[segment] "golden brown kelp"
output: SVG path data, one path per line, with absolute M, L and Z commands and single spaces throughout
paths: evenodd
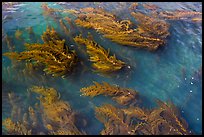
M 24 51 L 19 53 L 15 52 L 10 52 L 2 54 L 12 59 L 20 60 L 33 61 L 36 63 L 40 63 L 45 65 L 45 67 L 44 71 L 48 74 L 52 74 L 52 76 L 62 76 L 66 74 L 71 71 L 73 67 L 76 63 L 77 61 L 77 57 L 74 51 L 69 50 L 67 46 L 65 44 L 65 40 L 61 40 L 54 29 L 49 29 L 48 26 L 46 32 L 43 33 L 42 38 L 42 40 L 45 42 L 42 44 L 37 43 L 33 44 L 25 44 L 25 46 L 27 51 Z
M 125 63 L 117 59 L 116 59 L 115 55 L 111 56 L 109 54 L 109 48 L 107 52 L 103 47 L 102 47 L 95 42 L 95 41 L 88 39 L 83 38 L 81 35 L 74 37 L 74 41 L 80 44 L 86 45 L 87 53 L 89 54 L 90 60 L 90 61 L 94 63 L 92 64 L 93 68 L 95 68 L 96 71 L 105 72 L 109 72 L 116 71 L 122 68 L 125 64 Z
M 13 122 L 10 118 L 6 118 L 2 123 L 3 127 L 4 125 L 7 131 L 7 134 L 12 135 L 31 135 L 31 130 L 26 129 L 25 125 L 21 124 L 23 123 L 17 122 L 18 123 Z
M 87 8 L 79 10 L 82 12 L 78 14 L 78 18 L 75 21 L 76 24 L 83 27 L 88 28 L 92 28 L 99 32 L 100 33 L 102 33 L 104 37 L 111 39 L 113 41 L 123 45 L 127 45 L 139 47 L 145 47 L 151 50 L 157 49 L 158 47 L 159 46 L 164 44 L 164 40 L 157 38 L 158 35 L 163 38 L 167 36 L 168 25 L 165 24 L 160 22 L 154 25 L 152 25 L 146 29 L 143 28 L 144 31 L 142 32 L 135 29 L 131 28 L 132 24 L 129 20 L 123 20 L 119 21 L 114 15 L 105 11 L 101 9 Z M 156 33 L 150 30 L 150 27 L 154 27 L 152 29 L 157 30 L 156 34 L 158 34 L 156 36 L 152 35 Z M 150 21 L 154 20 L 152 19 L 153 20 L 148 20 Z M 160 27 L 162 28 L 157 28 Z
M 135 2 L 131 4 L 129 8 L 130 11 L 131 9 L 131 11 L 136 9 L 138 7 L 138 3 L 136 2 Z
M 129 132 L 135 128 L 129 125 L 129 124 L 125 122 L 125 116 L 123 112 L 119 109 L 111 105 L 107 104 L 106 104 L 100 107 L 96 107 L 95 110 L 95 115 L 98 120 L 103 123 L 105 127 L 104 128 L 100 133 L 102 135 L 126 135 L 130 134 Z
M 111 105 L 106 104 L 101 107 L 97 107 L 95 110 L 96 118 L 103 123 L 105 127 L 101 132 L 101 134 L 112 135 L 128 134 L 135 135 L 188 135 L 190 134 L 187 128 L 188 128 L 186 121 L 182 118 L 177 115 L 175 110 L 175 106 L 171 105 L 168 105 L 160 101 L 159 102 L 159 107 L 152 110 L 145 110 L 138 107 L 132 107 L 124 109 L 122 109 L 116 108 Z
M 152 11 L 158 10 L 159 7 L 157 5 L 148 3 L 144 3 L 146 4 L 142 4 L 144 8 Z
M 169 24 L 163 20 L 157 19 L 159 18 L 154 18 L 146 15 L 139 12 L 132 12 L 131 15 L 137 20 L 138 24 L 139 22 L 137 30 L 139 34 L 141 34 L 143 36 L 148 36 L 152 37 L 161 41 L 162 39 L 166 38 L 169 34 L 168 30 L 169 28 Z
M 72 110 L 68 102 L 67 102 L 60 100 L 59 93 L 53 88 L 47 88 L 35 86 L 33 86 L 30 90 L 33 92 L 37 93 L 40 95 L 41 95 L 39 99 L 40 100 L 40 104 L 43 110 L 42 116 L 43 122 L 45 128 L 50 131 L 50 134 L 58 134 L 75 135 L 79 135 L 84 134 L 80 132 L 75 125 L 75 114 Z
M 142 119 L 136 116 L 136 118 L 140 119 L 141 120 L 145 120 L 145 121 L 138 123 L 137 123 L 135 128 L 134 131 L 136 134 L 149 135 L 188 135 L 189 133 L 190 132 L 186 129 L 188 128 L 186 121 L 178 115 L 178 109 L 172 104 L 167 105 L 167 104 L 163 102 L 158 100 L 159 107 L 149 111 L 148 115 L 144 117 L 142 117 L 146 119 Z
M 164 18 L 164 19 L 173 20 L 184 20 L 188 18 L 200 17 L 201 19 L 202 14 L 201 12 L 193 11 L 181 10 L 177 10 L 175 11 L 164 11 L 158 12 L 158 16 Z
M 41 96 L 38 98 L 40 101 L 40 105 L 35 104 L 35 108 L 31 107 L 30 105 L 25 113 L 17 113 L 18 117 L 18 119 L 11 118 L 7 118 L 3 121 L 2 125 L 5 127 L 6 131 L 7 134 L 16 135 L 25 135 L 29 134 L 36 135 L 44 134 L 59 135 L 65 134 L 66 135 L 79 135 L 86 134 L 85 132 L 81 132 L 75 125 L 76 117 L 75 113 L 71 108 L 68 102 L 66 102 L 60 99 L 59 94 L 54 88 L 47 88 L 35 86 L 34 86 L 28 90 L 30 91 L 38 94 Z M 13 94 L 11 97 L 13 98 Z
M 10 135 L 25 135 L 38 134 L 38 132 L 36 129 L 36 128 L 40 128 L 40 126 L 39 122 L 37 118 L 36 111 L 31 107 L 29 107 L 28 111 L 24 113 L 24 112 L 21 111 L 22 106 L 20 106 L 19 97 L 15 97 L 17 96 L 13 93 L 9 93 L 8 95 L 9 101 L 12 107 L 11 115 L 12 116 L 3 120 L 2 124 L 6 129 L 6 133 Z M 16 101 L 17 99 L 18 101 L 18 102 Z
M 138 93 L 135 91 L 131 89 L 126 88 L 122 88 L 118 86 L 107 84 L 109 83 L 103 82 L 102 84 L 95 82 L 93 83 L 96 85 L 92 85 L 88 87 L 83 88 L 80 90 L 82 93 L 82 95 L 87 96 L 94 97 L 100 95 L 111 96 L 113 100 L 114 100 L 118 103 L 122 105 L 127 105 L 132 103 L 136 103 L 134 102 L 137 101 Z

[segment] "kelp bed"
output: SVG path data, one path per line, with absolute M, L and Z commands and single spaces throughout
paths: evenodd
M 88 58 L 89 63 L 91 63 L 90 69 L 95 73 L 108 75 L 112 73 L 116 73 L 126 68 L 130 69 L 130 64 L 121 58 L 119 59 L 116 54 L 112 53 L 110 49 L 106 49 L 99 43 L 95 41 L 93 36 L 89 33 L 85 36 L 81 34 L 75 35 L 71 32 L 75 29 L 79 29 L 85 28 L 89 30 L 94 30 L 109 40 L 122 46 L 131 46 L 135 48 L 143 48 L 149 52 L 155 51 L 161 46 L 165 46 L 168 36 L 171 35 L 169 31 L 170 23 L 166 20 L 183 20 L 191 18 L 193 22 L 201 20 L 199 12 L 176 11 L 175 13 L 166 11 L 158 12 L 156 6 L 147 4 L 142 6 L 152 12 L 148 15 L 137 10 L 138 3 L 133 3 L 129 8 L 130 14 L 137 23 L 135 23 L 128 19 L 122 20 L 104 9 L 91 7 L 78 9 L 63 9 L 65 10 L 50 8 L 45 2 L 41 5 L 44 17 L 50 17 L 54 19 L 69 39 L 70 41 L 74 41 Z M 80 89 L 81 95 L 97 98 L 96 96 L 106 96 L 112 99 L 117 105 L 108 104 L 106 103 L 101 106 L 95 107 L 95 116 L 105 127 L 97 134 L 106 135 L 189 135 L 193 133 L 189 128 L 187 123 L 181 116 L 178 108 L 171 102 L 166 103 L 160 100 L 156 100 L 158 106 L 151 109 L 143 107 L 143 103 L 138 92 L 133 89 L 122 87 L 118 85 L 112 85 L 107 82 L 100 83 L 92 82 L 95 84 Z M 38 101 L 34 98 L 37 103 L 33 106 L 29 106 L 25 111 L 21 111 L 14 92 L 8 93 L 9 102 L 11 106 L 11 116 L 3 120 L 2 124 L 5 128 L 7 134 L 18 135 L 43 135 L 47 134 L 52 135 L 87 135 L 86 131 L 80 126 L 81 122 L 87 120 L 81 119 L 80 115 L 75 112 L 67 101 L 62 100 L 58 91 L 52 87 L 38 86 L 33 86 L 28 89 L 28 94 L 37 94 Z M 13 67 L 18 67 L 18 64 L 25 64 L 22 76 L 27 76 L 31 77 L 35 75 L 35 71 L 45 72 L 46 75 L 54 77 L 69 77 L 79 66 L 83 64 L 84 59 L 78 56 L 78 51 L 73 50 L 67 43 L 65 39 L 61 38 L 57 31 L 49 24 L 46 30 L 41 36 L 42 44 L 38 41 L 35 43 L 24 43 L 25 49 L 21 52 L 16 52 L 12 46 L 10 37 L 6 35 L 6 43 L 10 52 L 2 54 L 11 59 Z M 75 20 L 70 19 L 68 16 L 56 18 L 56 13 L 70 14 L 74 16 Z M 17 30 L 15 34 L 16 39 L 21 40 L 22 31 Z M 28 30 L 29 34 L 33 33 L 31 26 Z

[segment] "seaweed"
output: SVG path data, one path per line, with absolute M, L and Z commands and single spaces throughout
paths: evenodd
M 138 3 L 136 2 L 132 3 L 129 7 L 129 10 L 134 10 L 138 7 Z
M 161 40 L 166 38 L 169 34 L 168 30 L 169 28 L 169 24 L 163 20 L 157 19 L 159 18 L 154 18 L 146 15 L 139 12 L 131 12 L 131 15 L 137 20 L 138 24 L 139 22 L 137 30 L 139 34 L 143 35 L 141 36 L 146 36 L 153 37 L 161 39 Z
M 47 88 L 35 86 L 34 85 L 31 89 L 30 87 L 30 91 L 37 93 L 41 95 L 39 99 L 40 101 L 40 103 L 43 109 L 43 122 L 45 126 L 49 131 L 50 128 L 52 132 L 50 133 L 53 134 L 59 134 L 63 133 L 70 134 L 78 134 L 78 135 L 82 134 L 77 128 L 75 125 L 74 121 L 75 117 L 75 113 L 73 112 L 69 103 L 61 100 L 60 99 L 59 93 L 53 88 Z M 53 128 L 54 131 L 52 131 Z
M 125 135 L 125 134 L 127 135 L 129 131 L 133 130 L 133 127 L 129 126 L 125 121 L 125 117 L 123 111 L 119 110 L 121 109 L 116 108 L 113 106 L 109 104 L 106 104 L 100 107 L 96 107 L 95 110 L 95 115 L 98 120 L 103 123 L 105 127 L 100 133 L 102 135 Z
M 152 109 L 148 109 L 143 107 L 140 107 L 139 102 L 134 102 L 136 99 L 132 96 L 138 95 L 138 93 L 131 89 L 121 88 L 121 87 L 109 85 L 108 83 L 104 82 L 101 84 L 94 82 L 95 85 L 92 85 L 88 87 L 81 89 L 82 95 L 93 97 L 100 95 L 111 96 L 113 100 L 115 100 L 121 105 L 126 105 L 125 108 L 117 108 L 110 104 L 106 104 L 100 107 L 95 107 L 95 115 L 98 120 L 104 124 L 104 129 L 99 134 L 106 135 L 118 135 L 122 134 L 131 135 L 189 135 L 190 133 L 187 123 L 179 114 L 178 108 L 171 102 L 165 103 L 160 100 L 156 100 L 158 107 Z M 130 94 L 135 94 L 130 96 L 132 97 L 126 97 Z M 126 98 L 124 101 L 124 95 Z M 132 102 L 135 104 L 130 103 Z
M 46 31 L 41 37 L 44 43 L 42 44 L 37 43 L 33 44 L 25 44 L 26 49 L 27 50 L 19 53 L 15 52 L 8 52 L 3 54 L 11 59 L 15 59 L 19 61 L 24 60 L 28 61 L 32 61 L 35 63 L 40 63 L 44 65 L 45 67 L 44 71 L 48 74 L 52 74 L 52 76 L 62 76 L 67 74 L 67 73 L 72 71 L 74 65 L 75 66 L 77 62 L 77 56 L 75 52 L 70 50 L 65 44 L 65 40 L 60 40 L 60 39 L 54 28 L 51 29 L 50 30 L 48 26 Z
M 158 38 L 158 36 L 165 38 L 169 34 L 168 31 L 168 26 L 165 21 L 162 21 L 156 22 L 157 19 L 150 18 L 152 19 L 148 21 L 154 21 L 155 25 L 153 24 L 149 26 L 147 25 L 149 24 L 145 22 L 141 22 L 145 24 L 144 25 L 140 25 L 139 29 L 132 28 L 132 24 L 134 24 L 129 20 L 123 20 L 119 21 L 113 14 L 109 13 L 102 9 L 87 8 L 79 10 L 82 11 L 78 14 L 78 18 L 75 21 L 76 24 L 83 27 L 90 29 L 91 28 L 95 29 L 97 32 L 102 33 L 104 37 L 109 39 L 115 42 L 123 45 L 127 45 L 137 47 L 145 47 L 151 50 L 154 50 L 158 48 L 158 46 L 163 45 L 165 43 L 163 39 Z M 144 20 L 143 17 L 139 16 L 140 17 L 136 20 Z M 158 32 L 154 33 L 154 31 L 155 30 Z M 149 28 L 145 29 L 146 25 L 147 27 Z
M 162 11 L 157 13 L 157 15 L 161 18 L 163 18 L 169 20 L 185 20 L 189 18 L 199 18 L 199 20 L 202 20 L 202 12 L 195 11 L 181 10 L 177 10 L 175 11 Z
M 102 82 L 102 84 L 96 82 L 92 82 L 96 85 L 92 85 L 88 87 L 82 88 L 80 90 L 82 93 L 82 95 L 87 96 L 94 97 L 100 95 L 111 96 L 113 100 L 114 100 L 118 103 L 122 105 L 127 105 L 131 103 L 133 103 L 132 104 L 136 102 L 138 97 L 138 93 L 135 91 L 131 89 L 126 88 L 122 88 L 114 85 L 111 85 L 105 82 Z
M 109 48 L 107 52 L 103 47 L 102 47 L 95 42 L 95 41 L 88 39 L 83 38 L 81 35 L 74 37 L 74 41 L 80 44 L 86 45 L 87 53 L 89 54 L 90 60 L 92 63 L 93 61 L 92 67 L 96 69 L 96 71 L 103 72 L 109 72 L 116 71 L 122 68 L 125 64 L 125 63 L 117 59 L 116 58 L 115 54 L 112 56 L 109 55 Z M 91 37 L 90 34 L 89 37 Z
M 29 106 L 27 112 L 23 113 L 18 113 L 18 119 L 12 118 L 7 118 L 3 120 L 2 124 L 6 129 L 7 134 L 18 135 L 28 135 L 26 134 L 33 135 L 45 134 L 56 135 L 63 135 L 61 134 L 70 135 L 78 135 L 87 134 L 83 131 L 81 131 L 76 127 L 75 122 L 76 117 L 75 113 L 71 108 L 71 107 L 68 102 L 66 102 L 60 99 L 59 93 L 53 88 L 47 88 L 35 86 L 34 86 L 29 89 L 29 91 L 36 93 L 40 95 L 40 97 L 36 97 L 40 100 L 40 105 L 35 104 L 35 109 L 31 106 Z M 11 99 L 9 100 L 13 99 L 14 95 L 12 94 L 13 95 L 9 95 Z M 11 103 L 16 105 L 15 100 Z M 42 121 L 42 123 L 39 122 Z
M 106 104 L 100 107 L 96 107 L 95 110 L 95 114 L 97 119 L 104 124 L 105 128 L 101 131 L 101 134 L 112 135 L 128 134 L 135 135 L 188 135 L 191 133 L 187 130 L 188 126 L 186 122 L 183 118 L 179 119 L 172 110 L 175 108 L 171 105 L 172 107 L 168 106 L 163 102 L 160 101 L 160 105 L 159 107 L 152 110 L 145 110 L 138 107 L 131 107 L 124 109 L 120 109 L 113 106 L 109 104 Z

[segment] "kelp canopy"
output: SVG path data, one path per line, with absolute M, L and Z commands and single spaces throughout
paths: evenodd
M 122 68 L 125 64 L 125 63 L 117 59 L 115 55 L 111 56 L 109 54 L 109 48 L 107 52 L 103 47 L 102 47 L 99 45 L 94 41 L 93 40 L 84 38 L 80 35 L 74 38 L 74 41 L 78 43 L 79 44 L 86 45 L 87 53 L 89 54 L 90 60 L 90 61 L 94 63 L 92 65 L 95 70 L 101 72 L 111 72 L 116 71 Z M 91 37 L 90 34 L 89 37 Z
M 100 107 L 96 107 L 95 111 L 96 117 L 99 121 L 103 123 L 105 127 L 101 132 L 102 135 L 189 135 L 190 133 L 187 129 L 187 125 L 184 119 L 180 118 L 180 120 L 178 117 L 172 109 L 171 106 L 169 106 L 162 102 L 162 106 L 158 106 L 160 107 L 152 110 L 147 111 L 142 109 L 138 107 L 132 107 L 125 109 L 120 109 L 108 104 L 106 104 Z
M 50 29 L 48 26 L 46 32 L 44 32 L 42 36 L 41 36 L 44 43 L 42 44 L 37 43 L 33 44 L 25 44 L 26 49 L 27 50 L 19 53 L 15 52 L 9 52 L 2 54 L 12 59 L 15 59 L 21 61 L 21 60 L 32 61 L 35 63 L 39 64 L 43 64 L 45 67 L 44 71 L 48 74 L 52 74 L 52 76 L 62 76 L 66 74 L 71 71 L 76 64 L 77 62 L 77 56 L 75 52 L 70 50 L 65 44 L 65 40 L 61 40 L 58 35 L 54 28 Z
M 80 90 L 83 94 L 81 95 L 93 97 L 100 95 L 111 96 L 113 100 L 114 100 L 118 103 L 122 105 L 127 105 L 131 103 L 133 103 L 132 104 L 136 102 L 138 97 L 138 92 L 135 91 L 131 89 L 126 88 L 122 88 L 118 86 L 108 84 L 107 82 L 103 82 L 102 84 L 95 82 L 93 83 L 96 85 L 92 85 L 88 87 L 81 88 L 81 90 Z
M 111 39 L 111 40 L 120 44 L 125 45 L 140 47 L 145 47 L 151 50 L 153 50 L 157 49 L 159 45 L 164 45 L 165 41 L 163 40 L 169 35 L 168 28 L 169 30 L 169 25 L 164 21 L 159 20 L 148 17 L 146 15 L 141 13 L 144 16 L 137 16 L 136 20 L 141 20 L 138 29 L 131 28 L 132 24 L 133 23 L 129 20 L 123 20 L 119 21 L 114 15 L 102 9 L 97 9 L 89 7 L 90 8 L 87 8 L 81 9 L 77 19 L 75 21 L 76 24 L 83 27 L 88 28 L 92 28 L 99 32 L 100 33 L 102 33 L 104 37 Z
M 185 120 L 180 117 L 178 110 L 175 105 L 170 102 L 169 103 L 165 103 L 159 100 L 157 100 L 158 107 L 150 110 L 139 106 L 139 104 L 133 104 L 129 103 L 135 101 L 135 95 L 139 96 L 137 92 L 131 89 L 122 88 L 120 87 L 111 85 L 105 82 L 101 84 L 94 82 L 95 85 L 92 85 L 88 87 L 81 89 L 82 95 L 94 97 L 98 95 L 102 95 L 109 96 L 113 97 L 113 100 L 115 100 L 121 105 L 126 105 L 126 108 L 117 108 L 109 104 L 105 104 L 100 107 L 95 107 L 95 113 L 96 117 L 99 121 L 103 123 L 105 128 L 99 134 L 106 135 L 187 135 L 191 133 L 188 130 L 188 126 Z
M 5 119 L 2 124 L 6 129 L 8 133 L 8 134 L 17 135 L 40 135 L 44 134 L 55 135 L 80 135 L 85 134 L 85 132 L 81 132 L 76 126 L 75 124 L 76 118 L 75 112 L 71 109 L 71 107 L 68 102 L 66 102 L 60 99 L 59 93 L 53 88 L 48 88 L 36 86 L 34 86 L 29 89 L 29 91 L 39 94 L 41 96 L 38 98 L 40 101 L 40 105 L 35 104 L 35 108 L 29 106 L 27 112 L 23 113 L 18 109 L 14 109 L 14 108 L 18 108 L 20 107 L 16 104 L 17 103 L 11 100 L 15 99 L 15 98 L 14 94 L 9 94 L 10 100 L 10 102 L 13 108 L 12 113 L 17 115 L 14 116 L 19 118 L 18 119 L 11 117 Z

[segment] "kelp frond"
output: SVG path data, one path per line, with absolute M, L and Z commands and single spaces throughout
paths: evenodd
M 120 109 L 108 104 L 106 104 L 100 107 L 96 107 L 95 112 L 96 117 L 99 121 L 103 123 L 105 127 L 101 132 L 101 134 L 111 135 L 113 134 L 117 135 L 121 134 L 142 135 L 188 135 L 191 133 L 188 131 L 188 127 L 187 124 L 184 119 L 175 115 L 172 110 L 176 108 L 170 108 L 170 106 L 167 107 L 165 103 L 161 102 L 159 103 L 163 106 L 150 110 L 147 111 L 139 107 L 131 107 L 123 109 Z
M 141 34 L 143 36 L 147 36 L 155 38 L 164 39 L 169 35 L 169 31 L 168 33 L 169 28 L 169 24 L 163 20 L 157 19 L 159 18 L 154 18 L 146 15 L 139 12 L 132 12 L 131 15 L 136 19 L 139 24 L 138 23 L 138 27 L 137 29 L 139 34 Z
M 42 44 L 37 43 L 33 44 L 25 44 L 26 49 L 27 50 L 19 53 L 15 52 L 10 52 L 2 54 L 12 59 L 15 59 L 20 61 L 22 60 L 31 61 L 31 60 L 35 62 L 44 64 L 46 66 L 45 67 L 44 71 L 48 74 L 52 74 L 52 76 L 61 76 L 65 75 L 69 72 L 71 72 L 77 61 L 77 57 L 75 52 L 68 49 L 68 48 L 65 44 L 65 40 L 60 40 L 59 36 L 58 35 L 54 29 L 49 29 L 48 26 L 46 32 L 43 33 L 42 38 L 42 40 L 45 42 Z
M 31 135 L 31 130 L 27 129 L 24 124 L 23 124 L 20 122 L 16 122 L 16 123 L 11 120 L 11 118 L 5 118 L 7 119 L 3 120 L 2 126 L 6 126 L 5 127 L 9 135 Z
M 193 11 L 183 10 L 177 10 L 175 11 L 164 11 L 158 12 L 158 13 L 157 15 L 162 18 L 170 20 L 185 20 L 189 18 L 193 18 L 197 17 L 202 18 L 202 12 Z
M 93 62 L 92 66 L 98 71 L 103 72 L 107 72 L 116 71 L 120 69 L 124 66 L 125 63 L 117 59 L 116 59 L 115 55 L 111 56 L 109 54 L 109 48 L 107 52 L 103 47 L 102 47 L 95 42 L 95 41 L 88 39 L 83 38 L 80 34 L 79 36 L 78 36 L 74 38 L 75 42 L 79 43 L 80 44 L 86 45 L 87 52 L 89 55 L 91 63 L 92 62 Z
M 169 34 L 168 30 L 169 26 L 165 21 L 161 21 L 161 20 L 157 21 L 157 19 L 149 18 L 145 15 L 144 16 L 140 16 L 139 17 L 140 13 L 138 13 L 139 14 L 136 19 L 138 20 L 142 20 L 140 25 L 139 25 L 138 29 L 135 29 L 131 27 L 132 24 L 130 20 L 122 20 L 120 21 L 112 14 L 103 10 L 98 11 L 98 9 L 90 8 L 89 9 L 82 12 L 78 14 L 78 18 L 75 21 L 76 24 L 83 27 L 90 29 L 91 28 L 95 29 L 97 32 L 102 33 L 104 37 L 111 39 L 113 41 L 123 45 L 128 45 L 138 47 L 145 47 L 151 50 L 154 50 L 158 48 L 158 46 L 162 45 L 165 43 L 163 39 L 167 37 Z M 154 21 L 152 24 L 149 22 Z
M 137 99 L 138 93 L 135 91 L 131 89 L 118 87 L 118 86 L 107 84 L 109 83 L 103 82 L 102 84 L 95 82 L 93 83 L 96 85 L 92 85 L 88 87 L 83 88 L 80 90 L 84 96 L 89 96 L 93 97 L 99 95 L 111 96 L 113 100 L 114 100 L 120 104 L 122 105 L 126 105 L 131 103 L 135 103 L 135 102 Z
M 59 97 L 59 93 L 53 88 L 47 88 L 35 86 L 33 86 L 30 90 L 35 93 L 36 93 L 40 95 L 40 105 L 35 107 L 37 108 L 35 109 L 31 106 L 29 106 L 26 113 L 22 114 L 23 113 L 17 113 L 20 117 L 17 119 L 8 118 L 4 120 L 2 124 L 5 128 L 9 135 L 10 134 L 14 135 L 18 135 L 37 134 L 35 135 L 44 134 L 52 134 L 56 135 L 60 134 L 71 135 L 79 135 L 86 134 L 84 131 L 82 132 L 77 128 L 75 124 L 76 118 L 75 112 L 71 109 L 71 107 L 68 102 L 62 101 Z M 15 95 L 11 94 L 10 96 L 12 97 Z M 42 121 L 42 123 L 39 122 Z M 20 106 L 15 106 L 18 107 Z M 13 122 L 16 121 L 18 122 Z
M 34 86 L 30 88 L 30 91 L 34 92 L 43 96 L 43 97 L 40 98 L 40 102 L 41 100 L 43 103 L 47 102 L 45 103 L 52 104 L 54 102 L 59 100 L 59 95 L 57 91 L 53 88 L 47 88 L 36 86 Z
M 95 110 L 95 115 L 97 119 L 103 123 L 105 127 L 101 132 L 102 135 L 113 135 L 117 134 L 119 135 L 129 134 L 128 131 L 131 131 L 133 128 L 126 123 L 125 122 L 125 116 L 123 112 L 119 109 L 109 104 L 106 104 L 100 107 L 96 107 Z

